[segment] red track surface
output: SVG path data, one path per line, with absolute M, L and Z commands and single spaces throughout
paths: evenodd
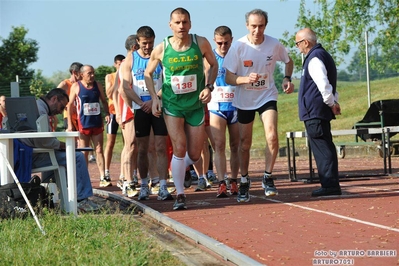
M 247 203 L 237 203 L 235 197 L 216 199 L 217 186 L 215 185 L 208 191 L 194 192 L 195 185 L 186 190 L 188 210 L 182 211 L 172 211 L 173 201 L 158 202 L 155 195 L 143 203 L 177 221 L 205 234 L 250 257 L 264 264 L 271 265 L 310 265 L 323 262 L 337 265 L 338 259 L 357 265 L 399 265 L 398 255 L 399 245 L 399 157 L 392 157 L 393 176 L 374 176 L 383 173 L 383 160 L 377 157 L 339 159 L 340 174 L 349 177 L 341 179 L 343 195 L 317 198 L 310 197 L 311 190 L 319 187 L 319 183 L 289 182 L 287 158 L 278 158 L 273 175 L 278 179 L 275 183 L 279 191 L 279 195 L 273 198 L 266 198 L 261 187 L 261 178 L 263 170 L 263 160 L 251 160 L 250 171 L 252 186 L 250 190 L 251 201 Z M 298 179 L 308 178 L 308 163 L 303 157 L 297 159 Z M 96 165 L 91 163 L 89 167 L 92 177 L 93 187 L 98 188 L 98 171 Z M 368 256 L 367 251 L 395 251 L 391 257 L 382 256 L 376 257 Z M 120 163 L 111 165 L 111 174 L 114 181 L 119 175 Z M 115 185 L 104 189 L 120 194 L 121 192 Z M 360 175 L 364 177 L 350 178 L 350 176 Z M 346 250 L 347 256 L 342 255 Z M 334 258 L 333 252 L 337 253 Z

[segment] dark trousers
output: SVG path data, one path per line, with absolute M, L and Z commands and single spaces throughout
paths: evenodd
M 339 186 L 338 168 L 338 164 L 337 153 L 336 148 L 332 140 L 331 129 L 330 121 L 323 120 L 319 119 L 312 119 L 304 122 L 307 133 L 309 145 L 313 153 L 314 158 L 316 162 L 318 173 L 322 187 L 326 188 Z

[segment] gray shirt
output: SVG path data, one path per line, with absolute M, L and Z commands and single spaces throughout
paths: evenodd
M 32 139 L 28 138 L 23 139 L 19 139 L 21 142 L 28 146 L 37 148 L 58 149 L 60 148 L 60 142 L 57 138 L 53 137 L 49 138 L 36 138 Z M 36 101 L 38 107 L 39 115 L 46 114 L 50 113 L 49 112 L 49 107 L 47 103 L 46 103 L 44 99 L 41 98 Z

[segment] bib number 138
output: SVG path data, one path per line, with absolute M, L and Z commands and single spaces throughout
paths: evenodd
M 196 75 L 189 75 L 185 76 L 172 76 L 171 79 L 171 87 L 175 94 L 183 94 L 196 91 L 197 89 L 197 80 Z

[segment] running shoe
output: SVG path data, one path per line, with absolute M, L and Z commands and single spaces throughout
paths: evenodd
M 166 185 L 163 185 L 159 190 L 157 199 L 160 200 L 173 200 L 173 198 L 171 194 L 170 194 Z
M 247 183 L 240 183 L 239 187 L 239 191 L 237 197 L 237 202 L 248 202 L 250 199 L 249 191 L 250 185 L 249 178 Z
M 157 195 L 160 189 L 160 186 L 159 181 L 158 183 L 157 183 L 152 184 L 151 182 L 151 194 L 153 195 Z
M 206 179 L 205 178 L 201 178 L 198 180 L 198 184 L 196 189 L 194 190 L 197 191 L 205 191 L 207 188 L 208 183 Z
M 122 177 L 122 179 L 118 179 L 117 183 L 117 187 L 121 189 L 123 192 L 123 185 L 126 180 L 125 181 Z
M 175 202 L 173 206 L 173 210 L 182 210 L 187 209 L 186 202 L 186 196 L 183 194 L 179 194 L 179 196 L 178 194 Z
M 139 183 L 138 179 L 138 176 L 137 175 L 133 175 L 133 182 L 137 187 Z
M 106 176 L 100 179 L 100 183 L 99 186 L 101 187 L 105 187 L 112 186 L 112 184 L 109 176 Z
M 86 198 L 78 202 L 77 207 L 79 211 L 88 212 L 96 211 L 99 210 L 99 206 L 97 204 Z
M 89 158 L 89 162 L 91 163 L 95 163 L 96 161 L 96 159 L 94 155 L 90 155 Z
M 141 185 L 140 192 L 138 198 L 138 200 L 149 200 L 150 190 L 148 185 Z
M 190 188 L 192 184 L 192 175 L 191 175 L 189 170 L 186 170 L 185 174 L 184 185 L 185 188 Z
M 225 175 L 224 180 L 226 184 L 227 190 L 230 190 L 230 179 L 226 176 Z
M 238 195 L 238 188 L 237 181 L 235 178 L 234 180 L 230 180 L 230 195 Z
M 274 184 L 274 181 L 271 175 L 265 173 L 262 182 L 262 188 L 266 189 L 265 190 L 265 195 L 268 196 L 274 196 L 278 195 L 278 193 L 277 189 Z
M 191 178 L 192 176 L 192 181 L 194 181 L 194 182 L 198 181 L 199 178 L 198 175 L 197 175 L 195 170 L 190 170 Z
M 209 177 L 207 178 L 210 184 L 213 185 L 215 182 L 215 185 L 218 181 L 217 177 L 216 176 L 213 172 L 208 171 L 207 176 Z
M 221 180 L 218 188 L 218 191 L 216 197 L 219 198 L 224 198 L 228 196 L 227 193 L 227 187 L 225 181 L 223 180 L 222 182 Z
M 136 187 L 133 182 L 128 183 L 130 182 L 125 181 L 123 186 L 122 193 L 123 195 L 127 195 L 129 198 L 137 196 L 139 192 L 137 191 Z

